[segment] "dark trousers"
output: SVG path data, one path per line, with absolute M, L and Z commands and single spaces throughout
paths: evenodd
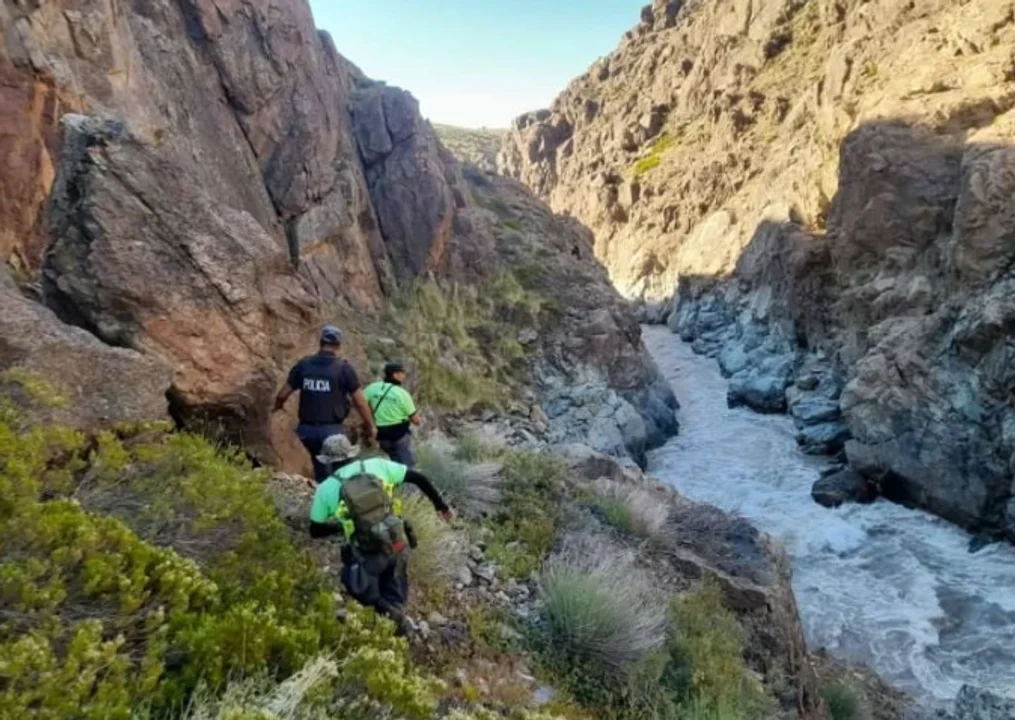
M 371 607 L 394 620 L 401 630 L 404 630 L 404 611 L 409 595 L 409 583 L 407 571 L 407 559 L 404 553 L 393 556 L 379 555 L 363 555 L 357 552 L 345 551 L 343 557 L 342 582 L 351 597 L 364 606 Z
M 311 425 L 301 424 L 297 428 L 297 435 L 311 456 L 315 480 L 318 484 L 324 481 L 330 474 L 332 468 L 319 462 L 317 456 L 321 451 L 324 441 L 330 436 L 346 433 L 342 424 Z
M 412 446 L 412 434 L 410 433 L 395 441 L 379 440 L 378 443 L 382 450 L 387 454 L 391 460 L 405 465 L 410 468 L 414 467 L 416 463 L 416 458 Z

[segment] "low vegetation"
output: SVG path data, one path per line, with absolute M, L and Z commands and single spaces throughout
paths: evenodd
M 550 560 L 540 576 L 540 591 L 544 601 L 547 639 L 546 652 L 556 666 L 576 670 L 576 675 L 592 672 L 591 681 L 621 682 L 651 652 L 662 646 L 666 639 L 666 615 L 648 577 L 637 571 L 631 557 L 622 548 L 611 546 L 606 538 L 583 534 L 568 538 L 563 546 Z
M 827 704 L 833 720 L 854 720 L 858 719 L 859 702 L 855 692 L 848 685 L 841 683 L 832 683 L 821 686 L 820 693 Z
M 438 124 L 434 124 L 434 128 L 441 141 L 459 161 L 473 164 L 483 170 L 491 172 L 496 171 L 496 157 L 507 130 L 481 128 L 477 129 Z
M 75 431 L 55 426 L 33 427 L 22 421 L 14 398 L 27 383 L 6 384 L 0 431 L 0 598 L 0 704 L 8 717 L 156 718 L 177 715 L 190 706 L 200 688 L 220 689 L 227 680 L 275 683 L 294 674 L 320 654 L 334 660 L 335 672 L 315 700 L 335 718 L 360 718 L 368 707 L 405 717 L 428 718 L 436 707 L 439 683 L 407 666 L 405 641 L 394 637 L 391 624 L 352 606 L 340 623 L 332 587 L 304 550 L 294 544 L 265 493 L 266 472 L 254 469 L 242 456 L 187 434 L 168 434 L 159 426 L 124 428 L 90 439 Z
M 690 717 L 735 720 L 753 717 L 766 706 L 764 692 L 750 676 L 743 661 L 743 631 L 730 611 L 723 607 L 719 589 L 708 581 L 694 592 L 673 601 L 667 612 L 663 597 L 648 577 L 623 550 L 602 537 L 586 536 L 571 540 L 548 562 L 539 582 L 545 605 L 544 618 L 535 646 L 556 678 L 586 707 L 599 708 L 598 717 L 614 720 L 683 720 Z
M 437 518 L 429 501 L 418 494 L 403 500 L 404 517 L 411 523 L 418 540 L 418 547 L 412 552 L 412 574 L 420 593 L 424 596 L 424 600 L 435 605 L 435 610 L 445 596 L 448 588 L 454 581 L 456 571 L 466 564 L 468 549 L 465 538 Z
M 664 132 L 650 145 L 647 154 L 635 162 L 632 169 L 634 177 L 640 177 L 660 165 L 664 154 L 676 144 L 676 138 L 671 134 Z
M 594 505 L 606 521 L 618 531 L 644 539 L 664 542 L 667 538 L 667 522 L 670 512 L 670 504 L 645 487 L 625 485 L 605 478 L 594 484 Z
M 500 407 L 511 388 L 525 372 L 526 349 L 517 341 L 518 326 L 536 326 L 542 302 L 539 296 L 524 289 L 510 273 L 504 273 L 480 287 L 453 285 L 447 288 L 432 281 L 421 282 L 402 295 L 384 320 L 392 336 L 399 338 L 394 347 L 378 345 L 369 348 L 370 360 L 378 366 L 395 354 L 405 353 L 415 364 L 416 395 L 423 406 L 459 411 L 483 406 Z

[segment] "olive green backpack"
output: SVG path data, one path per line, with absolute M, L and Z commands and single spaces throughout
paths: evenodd
M 359 472 L 343 481 L 341 492 L 341 500 L 345 505 L 347 516 L 352 521 L 354 530 L 352 540 L 358 549 L 365 553 L 375 554 L 394 555 L 403 551 L 409 545 L 404 521 L 393 513 L 392 508 L 393 504 L 382 480 L 366 470 L 364 463 L 360 461 Z

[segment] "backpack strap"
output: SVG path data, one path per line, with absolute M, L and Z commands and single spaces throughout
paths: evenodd
M 375 415 L 378 408 L 379 408 L 395 385 L 394 383 L 389 383 L 388 386 L 382 394 L 375 405 L 371 407 L 371 413 Z

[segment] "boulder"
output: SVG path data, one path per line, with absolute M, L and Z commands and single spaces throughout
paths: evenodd
M 954 720 L 1010 720 L 1015 717 L 1015 697 L 1005 697 L 981 688 L 977 688 L 969 685 L 963 685 L 957 696 L 954 713 Z
M 730 408 L 746 406 L 756 411 L 766 413 L 778 413 L 785 412 L 787 407 L 786 390 L 790 383 L 796 362 L 795 355 L 787 354 L 766 357 L 757 365 L 743 369 L 731 379 L 727 395 L 727 403 Z
M 848 502 L 868 503 L 873 501 L 876 497 L 876 488 L 856 472 L 851 469 L 843 469 L 831 474 L 826 475 L 815 482 L 811 492 L 812 497 L 817 503 L 826 507 L 833 508 Z
M 51 407 L 31 406 L 32 413 L 40 420 L 54 421 L 85 429 L 108 427 L 116 424 L 169 419 L 167 395 L 173 375 L 169 366 L 134 350 L 108 345 L 84 329 L 66 325 L 49 309 L 21 295 L 4 266 L 0 265 L 0 365 L 2 372 L 15 368 L 30 372 L 39 379 L 49 382 L 62 397 L 64 401 Z
M 803 452 L 810 455 L 834 455 L 843 449 L 846 441 L 851 437 L 848 426 L 841 419 L 827 422 L 820 422 L 803 426 L 798 432 L 796 438 L 797 443 Z
M 163 158 L 121 124 L 79 116 L 67 116 L 62 162 L 52 195 L 49 217 L 53 238 L 43 271 L 45 300 L 65 322 L 89 329 L 106 344 L 142 352 L 174 370 L 169 395 L 175 417 L 199 416 L 217 422 L 229 437 L 240 439 L 260 458 L 277 459 L 269 424 L 270 402 L 284 368 L 276 357 L 294 358 L 303 349 L 300 335 L 309 329 L 308 311 L 315 303 L 291 269 L 287 247 L 246 213 L 220 204 L 182 168 Z

